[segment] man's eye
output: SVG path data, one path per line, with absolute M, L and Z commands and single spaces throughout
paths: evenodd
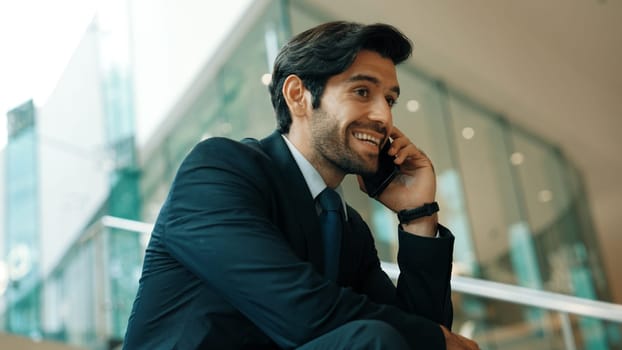
M 356 89 L 355 92 L 358 95 L 362 97 L 368 97 L 369 93 L 370 92 L 366 89 L 362 88 L 358 89 Z
M 394 98 L 389 96 L 389 97 L 386 98 L 387 102 L 389 106 L 389 107 L 393 107 L 396 103 L 397 105 L 397 100 Z

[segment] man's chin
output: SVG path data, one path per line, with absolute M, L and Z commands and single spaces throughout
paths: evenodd
M 370 176 L 375 174 L 378 170 L 378 160 L 376 156 L 372 157 L 363 157 L 365 156 L 353 156 L 348 159 L 342 158 L 341 167 L 345 173 L 358 175 L 365 176 Z

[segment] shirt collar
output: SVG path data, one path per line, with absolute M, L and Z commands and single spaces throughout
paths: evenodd
M 281 135 L 285 141 L 294 159 L 302 173 L 306 183 L 314 200 L 318 196 L 320 192 L 324 190 L 327 186 L 319 173 L 312 165 L 285 136 L 286 135 Z
M 293 143 L 291 143 L 285 135 L 281 134 L 295 161 L 301 171 L 306 183 L 313 198 L 315 200 L 317 197 L 327 186 L 320 174 L 296 147 Z M 346 205 L 343 196 L 341 185 L 340 185 L 334 190 L 339 194 L 347 217 Z

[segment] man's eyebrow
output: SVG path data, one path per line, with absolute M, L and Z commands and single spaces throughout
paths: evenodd
M 347 82 L 368 81 L 376 85 L 380 85 L 380 81 L 378 78 L 371 76 L 363 74 L 357 74 L 347 79 Z M 395 86 L 389 89 L 394 92 L 399 96 L 400 94 L 400 88 L 399 86 Z

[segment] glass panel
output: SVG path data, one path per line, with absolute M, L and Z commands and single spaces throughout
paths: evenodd
M 327 19 L 322 15 L 318 14 L 313 8 L 307 5 L 303 2 L 294 2 L 290 1 L 289 9 L 291 30 L 292 36 L 299 33 L 323 22 Z
M 97 289 L 95 285 L 103 276 L 97 274 L 95 266 L 95 246 L 92 240 L 88 239 L 72 246 L 54 271 L 42 282 L 41 313 L 43 321 L 43 336 L 48 339 L 52 339 L 73 344 L 79 344 L 94 347 L 98 344 L 98 331 L 96 315 L 103 306 L 97 299 Z
M 515 130 L 512 134 L 512 141 L 515 152 L 523 155 L 524 161 L 516 167 L 519 177 L 520 185 L 524 195 L 528 221 L 534 232 L 538 233 L 544 230 L 555 221 L 559 213 L 563 211 L 568 205 L 570 200 L 569 191 L 567 191 L 567 182 L 555 149 L 535 138 Z
M 164 178 L 172 180 L 178 167 L 185 156 L 199 141 L 207 136 L 209 130 L 207 126 L 215 119 L 219 119 L 222 115 L 222 99 L 220 90 L 217 84 L 213 84 L 204 90 L 197 101 L 193 104 L 188 112 L 177 124 L 167 138 L 164 145 L 166 152 L 168 162 Z
M 73 344 L 93 344 L 96 342 L 95 323 L 95 310 L 98 305 L 95 301 L 94 284 L 93 278 L 94 274 L 93 248 L 91 244 L 86 244 L 74 250 L 62 271 L 60 276 L 61 290 L 57 303 L 60 309 L 64 325 L 63 331 L 66 341 Z
M 567 349 L 564 343 L 561 322 L 558 313 L 543 310 L 500 301 L 493 301 L 466 295 L 454 294 L 452 299 L 464 306 L 456 312 L 454 319 L 453 331 L 474 339 L 479 344 L 481 349 L 499 349 L 510 350 L 514 349 L 547 350 L 562 350 Z M 523 316 L 534 313 L 538 313 L 543 316 L 535 320 Z M 579 345 L 576 349 L 582 349 Z
M 575 341 L 577 344 L 577 348 L 580 348 L 590 350 L 597 350 L 620 349 L 622 348 L 620 340 L 620 326 L 607 328 L 606 323 L 601 320 L 592 318 L 584 317 L 570 316 Z
M 543 278 L 550 290 L 568 293 L 573 293 L 572 289 L 576 288 L 572 280 L 571 266 L 576 266 L 581 269 L 586 263 L 585 245 L 578 240 L 578 231 L 580 227 L 576 221 L 571 201 L 572 197 L 559 155 L 553 148 L 542 142 L 519 131 L 514 130 L 511 134 L 515 153 L 520 153 L 524 161 L 515 167 L 518 175 L 519 185 L 523 194 L 526 211 L 526 218 L 536 241 Z M 584 293 L 593 295 L 592 282 Z
M 138 287 L 138 281 L 140 277 L 140 271 L 142 267 L 143 248 L 138 235 L 134 232 L 129 232 L 117 229 L 110 229 L 108 232 L 108 250 L 107 269 L 109 281 L 109 288 L 111 307 L 110 323 L 111 337 L 118 339 L 123 339 L 127 327 L 127 323 Z
M 505 125 L 476 106 L 458 96 L 452 94 L 450 100 L 451 119 L 453 123 L 453 138 L 455 142 L 468 205 L 469 216 L 472 224 L 478 261 L 482 267 L 481 274 L 483 278 L 509 283 L 518 283 L 538 288 L 540 283 L 536 264 L 530 263 L 527 267 L 528 260 L 520 257 L 530 256 L 533 246 L 525 229 L 525 225 L 521 218 L 510 166 L 510 154 L 507 149 L 504 138 Z M 524 271 L 522 280 L 515 275 L 520 271 Z M 511 245 L 515 245 L 516 249 L 509 250 Z
M 6 300 L 6 308 L 4 312 L 6 330 L 13 333 L 41 338 L 40 289 L 37 285 L 40 277 L 40 249 L 39 181 L 38 144 L 34 104 L 30 101 L 10 111 L 7 115 L 9 136 L 6 148 L 6 199 L 6 222 L 4 240 L 4 252 L 0 255 L 0 259 L 6 259 L 10 280 L 4 293 Z
M 284 42 L 284 34 L 282 30 L 282 21 L 279 2 L 274 1 L 252 30 L 245 36 L 240 45 L 240 49 L 233 54 L 221 70 L 220 80 L 223 96 L 223 116 L 230 126 L 230 136 L 235 139 L 249 137 L 262 138 L 275 129 L 276 123 L 267 85 L 273 62 L 280 47 Z
M 145 162 L 147 169 L 142 176 L 149 184 L 143 183 L 143 194 L 145 201 L 145 213 L 154 220 L 167 192 L 175 172 L 183 159 L 193 146 L 202 139 L 213 136 L 221 136 L 239 139 L 246 137 L 262 137 L 274 130 L 276 123 L 265 80 L 269 74 L 275 56 L 286 35 L 283 30 L 283 10 L 278 0 L 270 4 L 245 36 L 226 62 L 197 96 L 196 100 L 191 102 L 189 110 L 183 115 L 165 138 L 164 142 L 150 155 L 154 161 L 154 166 L 150 165 L 151 161 Z
M 395 125 L 408 135 L 414 143 L 428 155 L 433 162 L 437 176 L 437 200 L 440 206 L 439 222 L 449 228 L 455 234 L 454 263 L 454 272 L 459 274 L 476 275 L 479 269 L 474 247 L 471 226 L 466 209 L 465 193 L 459 167 L 457 161 L 456 144 L 451 135 L 451 121 L 448 108 L 446 91 L 440 84 L 407 66 L 399 66 L 398 71 L 401 87 L 403 92 L 394 114 Z

